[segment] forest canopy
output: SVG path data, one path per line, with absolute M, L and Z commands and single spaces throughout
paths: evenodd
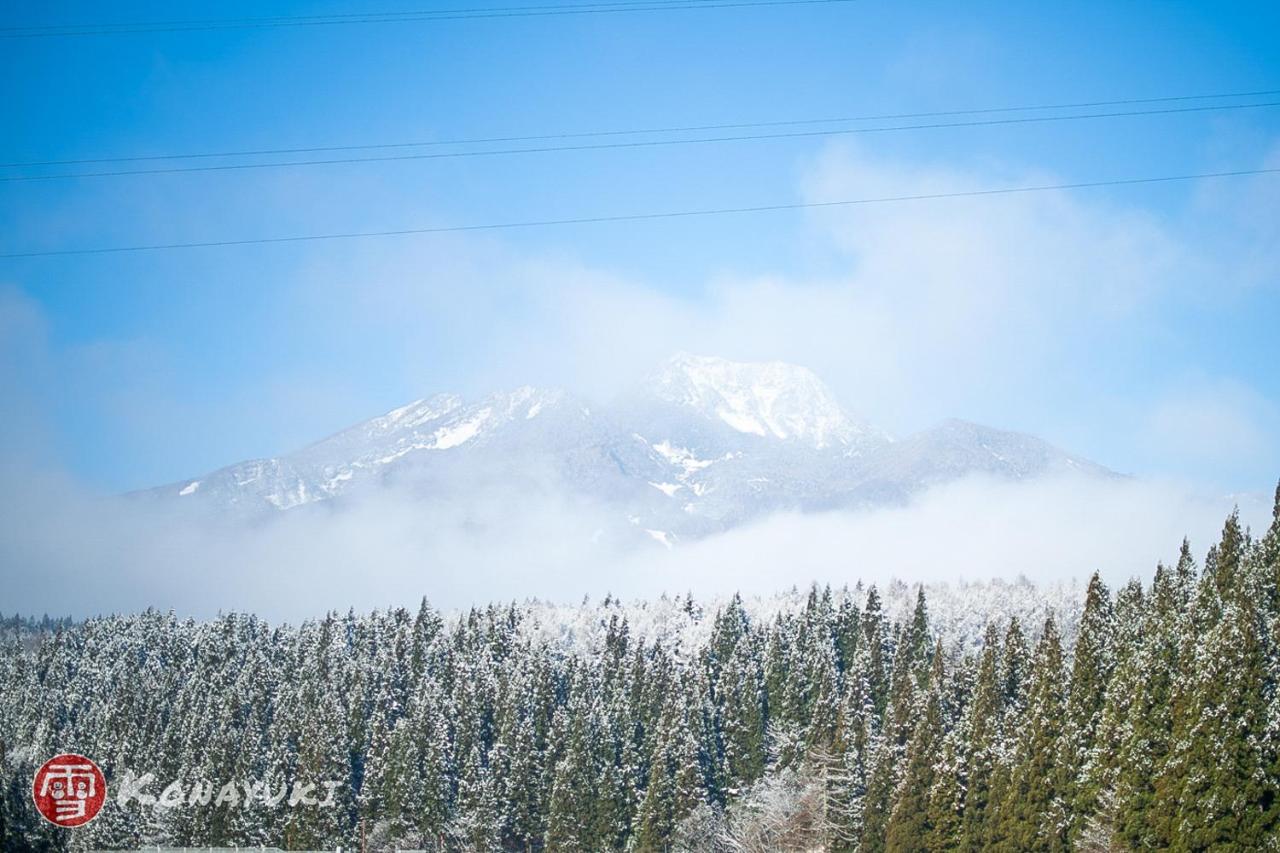
M 640 610 L 612 599 L 581 608 L 594 630 L 586 638 L 575 624 L 539 625 L 536 603 L 494 605 L 447 617 L 430 607 L 327 616 L 292 627 L 237 613 L 201 623 L 155 612 L 70 622 L 9 620 L 0 650 L 1 849 L 7 851 L 152 845 L 465 850 L 965 850 L 1280 849 L 1280 488 L 1271 528 L 1256 539 L 1233 514 L 1201 563 L 1184 540 L 1177 562 L 1113 591 L 1095 574 L 1075 606 L 1006 613 L 991 594 L 972 598 L 985 629 L 973 637 L 934 617 L 924 588 L 902 618 L 893 618 L 878 590 L 813 588 L 791 606 L 757 607 L 735 596 L 710 610 L 687 596 L 673 601 L 692 631 L 639 631 Z M 36 815 L 30 796 L 31 775 L 47 757 L 64 750 L 94 757 L 114 788 L 100 817 L 80 831 L 54 829 Z M 116 795 L 124 778 L 145 773 L 180 790 L 167 805 Z M 269 794 L 305 782 L 330 783 L 331 805 L 289 807 Z M 253 781 L 235 801 L 192 794 L 193 785 Z

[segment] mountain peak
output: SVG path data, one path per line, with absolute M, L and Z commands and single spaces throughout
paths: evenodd
M 692 409 L 741 433 L 782 440 L 795 440 L 821 448 L 832 445 L 846 445 L 882 436 L 873 428 L 853 421 L 841 408 L 830 389 L 809 369 L 783 362 L 737 362 L 722 358 L 679 353 L 669 359 L 649 378 L 649 390 L 663 402 Z
M 1066 454 L 1033 437 L 954 420 L 897 442 L 846 415 L 827 386 L 809 369 L 781 362 L 747 363 L 682 353 L 665 362 L 636 395 L 597 408 L 563 390 L 525 386 L 476 398 L 444 393 L 420 399 L 280 457 L 250 460 L 146 492 L 156 499 L 177 500 L 190 512 L 217 510 L 253 515 L 332 500 L 355 502 L 387 486 L 398 499 L 464 500 L 486 495 L 491 486 L 533 490 L 530 494 L 568 494 L 601 502 L 627 537 L 647 535 L 665 544 L 680 538 L 697 538 L 779 510 L 819 510 L 899 502 L 935 484 L 977 474 L 1016 480 L 1064 472 L 1109 476 L 1105 469 Z

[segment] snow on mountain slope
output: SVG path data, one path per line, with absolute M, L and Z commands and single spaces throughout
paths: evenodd
M 422 454 L 459 450 L 496 440 L 507 428 L 519 427 L 567 403 L 565 393 L 524 387 L 468 404 L 455 394 L 441 394 L 414 402 L 329 437 L 289 455 L 240 463 L 172 487 L 152 490 L 150 494 L 176 492 L 177 497 L 251 510 L 264 508 L 287 509 L 343 495 L 352 488 L 380 478 L 398 465 L 415 461 Z
M 974 474 L 980 474 L 1014 480 L 1022 480 L 1048 475 L 1074 472 L 1097 476 L 1115 476 L 1113 472 L 1086 460 L 1071 455 L 1033 436 L 1001 430 L 952 418 L 934 428 L 910 436 L 885 448 L 863 470 L 859 491 L 867 500 L 903 499 L 930 486 Z
M 733 430 L 755 436 L 797 441 L 819 449 L 835 445 L 847 447 L 865 442 L 880 443 L 887 438 L 873 427 L 854 421 L 843 411 L 826 385 L 808 369 L 779 362 L 758 364 L 734 362 L 719 358 L 679 354 L 668 361 L 648 382 L 649 389 L 657 399 L 697 412 L 709 419 L 721 421 Z
M 954 420 L 899 441 L 845 413 L 829 390 L 810 370 L 781 363 L 748 364 L 681 354 L 669 360 L 641 386 L 608 406 L 589 404 L 563 391 L 525 387 L 469 401 L 450 393 L 421 399 L 281 457 L 249 461 L 146 492 L 143 496 L 204 512 L 270 513 L 324 502 L 356 500 L 374 490 L 395 486 L 398 500 L 423 498 L 464 501 L 486 489 L 501 489 L 506 496 L 568 495 L 606 510 L 636 540 L 665 546 L 730 528 L 774 512 L 824 510 L 901 502 L 929 486 L 975 473 L 1019 480 L 1067 470 L 1108 476 L 1106 469 L 1064 453 L 1035 438 Z

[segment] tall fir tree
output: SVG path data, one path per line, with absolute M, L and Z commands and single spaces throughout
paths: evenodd
M 1100 790 L 1091 766 L 1103 758 L 1097 751 L 1097 735 L 1108 690 L 1116 664 L 1116 622 L 1110 592 L 1095 571 L 1087 588 L 1085 604 L 1078 631 L 1072 666 L 1063 740 L 1063 774 L 1067 789 L 1063 792 L 1068 808 L 1067 837 L 1074 842 L 1098 807 Z
M 1176 845 L 1202 850 L 1229 844 L 1245 849 L 1263 849 L 1274 842 L 1280 826 L 1268 739 L 1264 734 L 1271 713 L 1266 638 L 1267 626 L 1253 574 L 1252 544 L 1234 513 L 1226 522 L 1213 565 L 1205 565 L 1209 583 L 1201 586 L 1206 598 L 1205 633 L 1186 648 L 1189 686 L 1174 709 L 1174 750 L 1166 767 L 1164 792 Z M 1176 805 L 1170 798 L 1176 789 Z
M 926 685 L 922 716 L 914 727 L 905 754 L 905 768 L 897 788 L 886 829 L 885 850 L 894 853 L 931 849 L 931 842 L 937 816 L 933 812 L 931 798 L 937 779 L 936 765 L 944 738 L 944 693 L 946 689 L 943 651 L 940 642 L 933 652 L 929 679 Z
M 678 684 L 668 693 L 654 741 L 653 754 L 649 763 L 649 777 L 637 819 L 635 846 L 639 851 L 661 851 L 669 849 L 677 824 L 691 812 L 701 799 L 700 780 L 701 770 L 692 717 L 683 684 Z
M 989 622 L 986 628 L 971 701 L 965 711 L 968 740 L 963 744 L 967 783 L 964 790 L 959 849 L 973 853 L 982 850 L 986 842 L 986 821 L 991 811 L 992 785 L 998 763 L 1001 759 L 1001 720 L 1004 698 L 1000 677 L 1001 649 L 997 626 Z
M 1055 620 L 1050 616 L 1045 622 L 1032 664 L 1031 679 L 1025 715 L 1026 723 L 1018 740 L 1008 788 L 1000 812 L 1004 850 L 1050 853 L 1068 850 L 1068 831 L 1067 778 L 1062 759 L 1063 737 L 1066 726 L 1066 704 L 1065 673 L 1061 643 Z

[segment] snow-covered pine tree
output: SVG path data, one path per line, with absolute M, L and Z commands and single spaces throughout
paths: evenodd
M 987 836 L 986 821 L 989 815 L 994 774 L 1002 756 L 1001 741 L 1001 718 L 1005 699 L 1000 677 L 1001 651 L 998 629 L 994 623 L 988 623 L 976 674 L 971 701 L 965 709 L 965 727 L 969 736 L 963 747 L 967 778 L 963 796 L 962 824 L 958 849 L 975 853 L 983 849 Z
M 1187 687 L 1174 697 L 1173 749 L 1157 789 L 1156 805 L 1177 845 L 1203 849 L 1225 844 L 1239 845 L 1243 849 L 1263 849 L 1276 840 L 1275 787 L 1268 773 L 1271 763 L 1264 734 L 1271 713 L 1266 652 L 1267 625 L 1252 575 L 1250 554 L 1254 546 L 1234 513 L 1228 518 L 1212 561 L 1208 560 L 1196 603 L 1198 635 L 1184 649 L 1183 666 Z
M 715 693 L 718 706 L 718 716 L 724 748 L 724 760 L 728 792 L 732 795 L 754 783 L 764 773 L 767 754 L 766 707 L 761 648 L 763 644 L 757 633 L 747 630 L 733 645 L 726 663 L 719 671 Z
M 873 704 L 874 718 L 878 721 L 882 719 L 887 706 L 889 689 L 888 678 L 890 654 L 889 641 L 889 634 L 880 597 L 874 585 L 869 588 L 863 610 L 862 626 L 867 658 L 865 670 L 869 693 Z
M 863 835 L 863 812 L 870 771 L 871 752 L 878 724 L 871 687 L 871 651 L 868 643 L 860 643 L 844 676 L 844 688 L 830 753 L 831 765 L 827 770 L 827 792 L 829 835 L 829 848 L 839 853 L 856 850 Z
M 649 762 L 649 778 L 636 820 L 635 849 L 642 851 L 659 851 L 667 849 L 677 826 L 703 799 L 700 781 L 702 774 L 687 688 L 683 678 L 679 678 L 667 692 L 660 720 L 654 735 L 652 755 Z
M 886 829 L 885 850 L 889 853 L 903 853 L 926 849 L 934 829 L 931 795 L 937 780 L 935 766 L 944 738 L 944 708 L 946 685 L 943 652 L 940 641 L 934 648 L 922 715 L 913 727 L 910 741 L 905 752 L 905 768 L 897 788 Z
M 1050 616 L 1045 623 L 1032 664 L 1024 727 L 1019 736 L 1008 785 L 998 813 L 1000 843 L 994 848 L 1012 853 L 1054 853 L 1068 849 L 1068 829 L 1067 780 L 1062 761 L 1062 740 L 1066 724 L 1066 691 L 1063 653 L 1055 620 Z
M 884 850 L 886 834 L 895 798 L 906 764 L 907 746 L 911 740 L 916 723 L 922 718 L 929 674 L 930 642 L 927 609 L 924 592 L 922 588 L 918 594 L 912 622 L 897 626 L 888 699 L 883 727 L 877 741 L 863 809 L 863 826 L 860 850 L 868 852 Z
M 1116 622 L 1110 592 L 1095 571 L 1087 588 L 1085 606 L 1077 634 L 1070 679 L 1070 689 L 1066 709 L 1066 727 L 1062 739 L 1064 780 L 1067 787 L 1063 794 L 1068 806 L 1068 838 L 1074 841 L 1097 809 L 1099 789 L 1090 769 L 1099 756 L 1096 751 L 1096 738 L 1107 693 L 1115 666 Z
M 1172 730 L 1171 701 L 1173 682 L 1177 675 L 1179 651 L 1196 571 L 1188 542 L 1184 539 L 1176 568 L 1158 565 L 1149 594 L 1144 598 L 1132 583 L 1117 596 L 1117 667 L 1099 723 L 1098 758 L 1087 770 L 1087 781 L 1098 793 L 1097 809 L 1088 818 L 1093 837 L 1140 848 L 1167 846 L 1168 836 L 1152 819 L 1151 809 L 1157 775 L 1169 753 Z
M 966 747 L 970 736 L 968 726 L 969 720 L 963 713 L 973 702 L 973 691 L 978 663 L 973 654 L 958 655 L 954 653 L 947 657 L 945 682 L 942 695 L 943 739 L 939 757 L 935 761 L 934 783 L 929 795 L 930 831 L 924 843 L 928 850 L 950 851 L 960 849 L 963 833 L 963 814 L 965 794 L 969 781 Z

